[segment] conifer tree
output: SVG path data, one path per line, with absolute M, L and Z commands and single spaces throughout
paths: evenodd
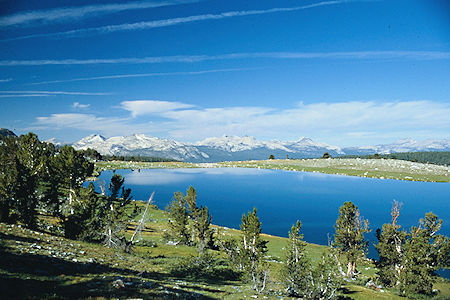
M 240 227 L 243 234 L 241 248 L 239 249 L 240 259 L 242 263 L 242 268 L 248 278 L 252 283 L 254 290 L 261 292 L 265 288 L 268 272 L 268 267 L 264 257 L 267 250 L 267 242 L 260 237 L 261 229 L 261 223 L 257 215 L 257 210 L 255 207 L 252 212 L 248 212 L 248 215 L 243 215 Z
M 403 249 L 407 237 L 407 233 L 401 230 L 401 226 L 397 224 L 397 218 L 399 218 L 401 206 L 398 202 L 395 201 L 391 213 L 392 219 L 391 223 L 382 225 L 382 230 L 377 229 L 377 234 L 378 244 L 375 246 L 379 255 L 378 267 L 379 271 L 380 279 L 384 285 L 393 287 L 400 283 L 400 275 L 403 268 L 402 264 L 403 262 Z
M 63 190 L 64 178 L 60 167 L 56 149 L 54 145 L 50 143 L 45 143 L 43 157 L 43 166 L 40 175 L 40 188 L 41 194 L 40 196 L 43 200 L 41 204 L 43 208 L 54 216 L 63 219 L 64 217 L 62 209 L 65 200 L 64 196 L 65 194 Z
M 345 256 L 347 264 L 347 269 L 346 276 L 351 277 L 356 273 L 356 265 L 357 261 L 365 256 L 367 249 L 367 241 L 364 240 L 364 233 L 369 232 L 368 221 L 361 218 L 358 208 L 351 202 L 345 202 L 343 206 L 341 206 L 339 210 L 340 214 L 336 221 L 335 230 L 335 240 L 334 245 L 341 254 Z
M 88 176 L 92 175 L 93 168 L 93 164 L 87 161 L 84 156 L 81 152 L 77 151 L 71 146 L 66 145 L 60 149 L 57 158 L 56 165 L 63 181 L 64 186 L 67 192 L 69 200 L 69 209 L 70 213 L 73 213 L 73 199 L 78 189 Z
M 426 294 L 431 294 L 433 285 L 436 279 L 434 272 L 440 268 L 445 268 L 449 266 L 450 243 L 448 238 L 436 233 L 441 229 L 442 221 L 437 216 L 432 213 L 427 213 L 424 219 L 419 220 L 419 226 L 412 227 L 409 233 L 400 230 L 400 226 L 395 221 L 399 214 L 398 204 L 395 201 L 392 215 L 393 219 L 392 224 L 387 224 L 383 225 L 383 229 L 377 231 L 378 243 L 376 247 L 378 251 L 380 258 L 378 265 L 379 269 L 380 280 L 387 286 L 398 288 L 403 295 Z
M 32 228 L 36 226 L 37 211 L 38 201 L 37 188 L 39 181 L 39 173 L 42 167 L 42 144 L 38 139 L 36 135 L 31 132 L 26 135 L 22 135 L 18 138 L 9 137 L 5 138 L 0 142 L 0 161 L 1 165 L 0 182 L 0 218 L 5 221 L 13 221 L 17 220 L 21 222 L 25 225 Z
M 436 280 L 434 272 L 440 268 L 448 267 L 448 257 L 450 252 L 449 239 L 442 235 L 436 233 L 441 229 L 442 221 L 437 216 L 432 213 L 427 213 L 424 219 L 420 219 L 418 227 L 412 227 L 409 234 L 404 247 L 403 267 L 400 276 L 400 282 L 399 287 L 402 293 L 406 295 L 417 294 L 431 294 L 433 285 Z
M 325 299 L 329 300 L 338 298 L 337 293 L 338 290 L 341 286 L 342 281 L 337 267 L 338 263 L 336 257 L 327 250 L 322 256 L 316 266 L 311 267 L 311 281 L 308 287 L 307 292 L 305 299 Z
M 207 207 L 198 207 L 196 202 L 197 194 L 194 188 L 190 186 L 185 196 L 180 192 L 175 193 L 172 202 L 168 205 L 166 209 L 171 217 L 169 223 L 171 231 L 171 237 L 175 239 L 178 242 L 189 245 L 196 245 L 200 253 L 204 252 L 206 246 L 212 247 L 213 240 L 212 236 L 213 232 L 210 227 L 211 221 L 211 217 Z
M 67 219 L 64 223 L 65 227 L 65 233 L 66 237 L 74 239 L 79 239 L 87 241 L 100 241 L 103 236 L 104 223 L 106 220 L 105 215 L 104 202 L 101 196 L 95 192 L 94 186 L 91 181 L 87 189 L 82 187 L 76 195 L 77 200 L 74 204 L 74 213 L 68 216 Z
M 114 174 L 109 185 L 109 195 L 107 198 L 106 204 L 104 208 L 105 212 L 105 242 L 108 247 L 118 247 L 125 246 L 121 232 L 125 229 L 127 221 L 129 220 L 129 216 L 125 214 L 125 207 L 132 201 L 131 193 L 131 189 L 125 189 L 124 184 L 125 178 L 118 174 Z
M 300 231 L 302 225 L 300 221 L 297 221 L 295 225 L 293 225 L 289 234 L 289 244 L 285 247 L 286 259 L 282 271 L 282 276 L 288 292 L 292 296 L 303 297 L 308 289 L 308 285 L 310 284 L 309 275 L 310 261 L 307 259 L 305 251 L 306 244 L 303 240 L 303 236 Z
M 20 177 L 18 173 L 18 161 L 16 156 L 18 144 L 16 137 L 10 136 L 5 137 L 0 137 L 0 222 L 12 222 L 12 212 L 15 206 L 15 195 L 17 192 L 17 184 L 16 184 Z
M 169 214 L 170 218 L 169 223 L 170 232 L 169 237 L 175 239 L 175 241 L 184 244 L 189 244 L 189 235 L 187 231 L 188 217 L 188 213 L 186 209 L 186 201 L 183 193 L 179 192 L 175 192 L 171 202 L 166 208 L 166 210 Z
M 286 248 L 286 259 L 281 272 L 284 283 L 290 296 L 300 297 L 304 299 L 336 299 L 336 294 L 341 282 L 339 273 L 337 269 L 337 263 L 335 257 L 327 251 L 322 256 L 317 264 L 313 265 L 312 261 L 306 256 L 306 243 L 302 240 L 302 236 L 299 232 L 301 228 L 301 222 L 297 221 L 292 227 L 289 233 L 289 243 Z
M 191 185 L 187 191 L 185 199 L 187 204 L 188 214 L 192 221 L 191 228 L 191 242 L 197 245 L 199 252 L 202 253 L 207 245 L 211 245 L 212 241 L 212 231 L 210 227 L 211 222 L 212 218 L 207 207 L 198 207 L 196 202 L 197 194 L 194 188 Z

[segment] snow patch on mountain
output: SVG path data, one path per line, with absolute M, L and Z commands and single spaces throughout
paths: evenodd
M 333 156 L 349 154 L 386 154 L 400 152 L 433 151 L 450 151 L 450 140 L 427 140 L 420 142 L 409 139 L 399 140 L 393 143 L 370 146 L 342 148 L 315 141 L 306 137 L 302 137 L 294 141 L 281 141 L 277 140 L 267 141 L 261 141 L 251 136 L 232 136 L 224 135 L 220 137 L 211 137 L 195 143 L 185 143 L 163 138 L 153 137 L 142 134 L 136 134 L 128 136 L 119 136 L 107 138 L 97 134 L 92 134 L 73 144 L 74 149 L 83 149 L 92 148 L 104 155 L 145 156 L 151 156 L 195 162 L 214 162 L 228 160 L 266 159 L 272 154 L 277 158 L 292 158 L 321 157 L 325 151 Z
M 63 146 L 67 144 L 69 144 L 65 142 L 54 137 L 49 139 L 48 139 L 43 142 L 54 144 L 52 145 L 59 146 Z
M 288 152 L 292 151 L 281 144 L 283 143 L 276 141 L 266 142 L 257 140 L 251 136 L 243 136 L 241 137 L 237 136 L 233 136 L 223 135 L 222 137 L 218 137 L 206 138 L 205 140 L 195 143 L 196 146 L 204 146 L 231 152 L 235 152 L 251 150 L 258 148 L 266 148 L 274 150 L 282 150 Z
M 422 141 L 417 141 L 410 139 L 401 139 L 389 144 L 383 144 L 372 146 L 358 147 L 358 149 L 373 152 L 371 153 L 388 154 L 402 152 L 410 152 L 433 151 L 450 151 L 450 140 L 446 139 L 440 140 L 436 140 L 430 139 Z
M 120 136 L 112 137 L 107 139 L 100 135 L 91 135 L 73 144 L 73 147 L 78 150 L 84 150 L 88 148 L 91 148 L 96 150 L 103 155 L 134 155 L 155 156 L 180 160 L 199 159 L 206 159 L 210 156 L 200 151 L 195 147 L 188 144 L 161 138 L 147 136 L 143 134 L 135 134 L 130 136 Z

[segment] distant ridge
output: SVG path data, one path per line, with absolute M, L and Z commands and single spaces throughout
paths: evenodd
M 149 136 L 142 134 L 136 134 L 128 136 L 118 136 L 107 138 L 97 134 L 92 134 L 73 144 L 73 148 L 80 149 L 92 148 L 104 155 L 129 156 L 149 156 L 169 158 L 182 161 L 197 162 L 214 162 L 228 160 L 267 159 L 271 154 L 280 159 L 291 158 L 303 158 L 322 157 L 325 151 L 333 156 L 348 155 L 387 154 L 401 152 L 432 151 L 450 151 L 450 140 L 428 140 L 420 142 L 409 139 L 400 140 L 390 144 L 382 144 L 373 146 L 353 147 L 343 148 L 314 141 L 306 136 L 294 141 L 262 141 L 250 136 L 236 136 L 224 135 L 220 137 L 211 137 L 195 143 L 185 143 L 172 140 Z
M 4 128 L 0 128 L 0 136 L 4 137 L 11 136 L 17 137 L 17 135 L 12 131 L 8 129 Z

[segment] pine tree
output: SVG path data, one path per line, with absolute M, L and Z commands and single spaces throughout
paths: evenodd
M 393 207 L 391 211 L 392 221 L 391 223 L 382 225 L 382 230 L 377 229 L 377 234 L 378 244 L 375 246 L 379 255 L 379 260 L 377 265 L 379 270 L 380 280 L 384 285 L 392 287 L 398 285 L 400 282 L 400 275 L 403 268 L 403 249 L 407 237 L 407 233 L 401 230 L 401 226 L 396 223 L 398 216 L 399 218 L 401 206 L 398 202 L 394 201 Z
M 68 195 L 69 201 L 68 205 L 70 213 L 73 213 L 73 199 L 78 189 L 88 176 L 92 175 L 93 168 L 93 164 L 87 161 L 84 156 L 82 152 L 77 151 L 71 146 L 66 145 L 60 149 L 58 154 L 56 158 L 55 167 L 58 168 L 58 173 L 60 174 L 63 181 L 63 185 Z
M 353 277 L 356 272 L 356 264 L 358 260 L 364 257 L 367 250 L 367 241 L 364 240 L 364 233 L 369 232 L 368 221 L 361 218 L 358 208 L 352 202 L 346 202 L 339 208 L 340 215 L 336 221 L 335 230 L 335 240 L 334 245 L 339 251 L 339 252 L 345 256 L 347 263 L 347 271 L 346 275 L 349 277 Z
M 52 215 L 61 219 L 64 219 L 62 208 L 65 200 L 64 195 L 65 195 L 63 190 L 64 178 L 60 168 L 58 165 L 57 151 L 54 145 L 46 142 L 43 151 L 43 166 L 40 173 L 40 189 L 41 193 L 40 197 L 42 201 L 41 205 L 46 211 L 51 213 Z
M 268 272 L 268 267 L 264 257 L 267 250 L 267 242 L 260 237 L 261 229 L 261 223 L 257 215 L 257 210 L 255 207 L 252 212 L 248 212 L 248 215 L 243 215 L 240 227 L 243 234 L 242 239 L 242 244 L 239 250 L 240 260 L 242 263 L 242 268 L 247 277 L 252 283 L 254 290 L 261 292 L 265 288 Z
M 202 254 L 206 246 L 212 244 L 212 231 L 210 227 L 211 222 L 212 218 L 207 207 L 198 207 L 196 202 L 197 194 L 194 188 L 190 186 L 186 194 L 185 200 L 187 204 L 188 214 L 192 221 L 191 228 L 191 242 L 197 245 L 199 252 Z
M 125 227 L 130 217 L 125 212 L 125 207 L 132 201 L 131 193 L 131 189 L 125 189 L 124 186 L 125 178 L 118 174 L 114 174 L 109 185 L 109 195 L 107 198 L 106 204 L 104 208 L 105 214 L 105 226 L 104 230 L 105 240 L 105 244 L 109 247 L 125 247 L 125 240 L 121 234 Z
M 308 287 L 308 292 L 306 295 L 305 299 L 336 299 L 338 290 L 341 286 L 342 281 L 337 267 L 338 263 L 336 257 L 327 251 L 322 256 L 316 266 L 311 268 L 311 281 Z
M 436 234 L 441 229 L 442 221 L 437 216 L 432 213 L 427 213 L 424 219 L 420 219 L 418 227 L 412 227 L 405 245 L 403 267 L 400 277 L 400 282 L 399 286 L 402 293 L 407 295 L 414 294 L 431 294 L 433 284 L 436 280 L 434 272 L 440 268 L 447 267 L 449 251 L 450 250 L 448 237 Z
M 292 227 L 289 233 L 289 243 L 286 248 L 286 259 L 281 272 L 284 283 L 290 296 L 300 297 L 304 299 L 332 299 L 336 298 L 336 291 L 340 288 L 341 282 L 339 273 L 337 269 L 337 262 L 335 257 L 328 252 L 324 253 L 316 265 L 314 266 L 311 260 L 306 256 L 306 243 L 302 240 L 302 236 L 299 232 L 301 228 L 301 222 L 297 221 Z
M 432 213 L 426 213 L 425 219 L 421 219 L 418 226 L 412 227 L 409 233 L 400 230 L 400 226 L 395 223 L 400 211 L 398 203 L 394 201 L 394 207 L 392 211 L 392 224 L 384 224 L 382 230 L 377 230 L 378 243 L 376 246 L 380 258 L 378 264 L 380 280 L 387 286 L 398 288 L 403 295 L 426 294 L 431 294 L 433 284 L 435 280 L 434 272 L 440 268 L 448 267 L 449 263 L 450 244 L 448 238 L 442 235 L 437 234 L 441 227 L 442 221 Z
M 207 207 L 198 207 L 196 202 L 197 194 L 194 188 L 190 186 L 185 196 L 180 192 L 175 193 L 172 201 L 166 208 L 171 218 L 169 222 L 170 230 L 168 237 L 187 245 L 197 245 L 199 253 L 203 253 L 206 247 L 213 247 L 213 232 L 210 227 L 212 218 Z
M 286 259 L 282 271 L 282 276 L 288 292 L 291 296 L 304 297 L 310 283 L 309 276 L 310 261 L 307 259 L 305 250 L 306 246 L 306 242 L 303 241 L 303 236 L 300 231 L 302 225 L 300 221 L 297 221 L 295 225 L 293 225 L 289 234 L 289 243 L 286 247 Z
M 207 207 L 200 207 L 199 212 L 192 225 L 194 229 L 197 246 L 200 253 L 203 253 L 205 248 L 208 246 L 212 247 L 213 240 L 212 236 L 213 232 L 210 227 L 211 222 L 212 218 Z
M 104 223 L 106 220 L 104 208 L 105 204 L 101 196 L 95 192 L 94 186 L 91 181 L 87 189 L 82 187 L 76 195 L 77 200 L 74 204 L 74 213 L 68 216 L 66 221 L 64 222 L 65 228 L 65 233 L 66 237 L 74 239 L 79 239 L 87 241 L 100 241 L 103 236 Z
M 20 221 L 26 226 L 32 228 L 36 226 L 37 216 L 37 208 L 39 200 L 37 193 L 37 188 L 39 181 L 39 174 L 42 167 L 42 144 L 34 133 L 29 133 L 26 135 L 22 135 L 18 138 L 9 137 L 1 139 L 0 146 L 0 161 L 1 165 L 0 170 L 0 219 L 4 221 L 11 222 Z
M 18 173 L 18 161 L 16 156 L 18 145 L 16 137 L 10 136 L 5 137 L 0 137 L 0 222 L 13 222 L 11 215 L 15 205 L 15 195 L 17 191 L 17 185 L 16 183 L 20 177 Z
M 169 223 L 170 232 L 168 237 L 173 238 L 177 242 L 188 245 L 189 243 L 189 235 L 187 231 L 188 217 L 188 213 L 186 209 L 186 201 L 183 193 L 179 192 L 175 192 L 171 202 L 166 208 L 166 210 L 169 214 L 170 218 Z

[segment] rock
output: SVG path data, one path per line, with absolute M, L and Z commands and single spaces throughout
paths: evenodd
M 366 287 L 370 288 L 377 291 L 384 292 L 381 285 L 377 285 L 371 280 L 366 283 Z
M 118 280 L 115 280 L 112 284 L 113 287 L 117 289 L 120 289 L 125 287 L 125 286 L 124 282 L 120 279 L 116 279 Z

